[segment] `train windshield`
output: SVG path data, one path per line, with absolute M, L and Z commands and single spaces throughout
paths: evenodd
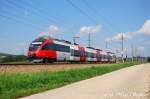
M 35 51 L 41 46 L 42 42 L 33 42 L 30 44 L 29 51 Z

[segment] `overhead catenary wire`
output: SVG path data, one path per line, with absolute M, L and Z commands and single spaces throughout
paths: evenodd
M 59 18 L 57 18 L 53 16 L 46 12 L 46 8 L 42 7 L 37 7 L 33 6 L 33 1 L 29 1 L 31 2 L 22 2 L 24 5 L 25 3 L 29 6 L 27 7 L 32 7 L 32 9 L 34 9 L 38 12 L 43 14 L 44 15 L 48 18 L 51 17 L 49 18 L 53 19 L 54 22 L 57 22 L 64 26 L 68 26 L 68 30 L 70 30 L 74 29 L 74 24 L 72 27 L 69 23 L 69 25 L 66 24 L 66 19 L 65 22 L 65 23 L 61 21 L 60 23 Z M 63 16 L 60 17 L 63 18 L 65 19 Z M 60 31 L 63 33 L 64 33 L 64 31 Z M 58 17 L 58 12 L 57 15 Z M 21 1 L 22 0 L 20 0 L 20 1 Z
M 55 15 L 54 17 L 51 13 L 50 15 L 50 11 L 48 14 L 47 11 L 48 11 L 46 7 L 42 6 L 43 7 L 39 6 L 39 7 L 33 5 L 37 5 L 35 3 L 37 2 L 34 2 L 30 0 L 31 1 L 25 2 L 25 1 L 21 3 L 24 3 L 22 4 L 26 3 L 28 6 L 29 7 L 33 7 L 31 8 L 37 10 L 37 12 L 41 13 L 48 17 L 49 18 L 53 19 L 53 20 L 58 22 L 59 21 L 61 20 L 59 19 L 61 17 L 61 18 L 64 17 L 59 15 L 58 15 L 58 12 L 56 17 Z M 60 16 L 60 17 L 58 19 L 58 16 Z
M 67 24 L 61 21 L 61 23 L 58 19 L 58 18 L 53 17 L 47 14 L 45 10 L 47 9 L 44 10 L 43 8 L 39 8 L 32 5 L 32 3 L 27 2 L 23 2 L 20 0 L 21 2 L 20 3 L 16 3 L 8 0 L 6 0 L 8 4 L 17 8 L 26 10 L 27 11 L 32 13 L 32 15 L 37 16 L 41 16 L 39 18 L 43 19 L 47 22 L 51 22 L 51 24 L 58 23 L 62 25 L 60 26 L 69 26 Z M 70 28 L 67 30 L 73 30 L 74 28 L 74 26 L 71 26 L 69 25 Z M 65 31 L 60 31 L 63 33 L 65 33 Z M 25 3 L 25 7 L 24 5 Z M 42 12 L 42 16 L 41 14 Z
M 67 26 L 67 24 L 61 21 L 59 21 L 59 19 L 53 16 L 48 13 L 46 13 L 45 9 L 46 11 L 46 9 L 39 7 L 34 6 L 32 2 L 30 0 L 30 4 L 29 2 L 24 2 L 26 1 L 23 2 L 22 0 L 18 1 L 21 3 L 18 3 L 22 5 L 19 5 L 15 3 L 12 3 L 16 5 L 14 6 L 21 7 L 23 9 L 27 10 L 28 11 L 33 13 L 31 14 L 38 15 L 39 15 L 41 19 L 43 19 L 48 22 L 51 22 L 52 24 L 57 23 L 58 25 L 58 23 L 64 26 Z M 27 7 L 24 7 L 24 3 L 25 5 Z
M 27 26 L 27 25 L 33 27 L 35 29 L 41 30 L 44 29 L 40 27 L 36 24 L 33 24 L 35 23 L 31 20 L 26 20 L 26 18 L 24 17 L 19 16 L 18 14 L 9 12 L 9 10 L 5 9 L 1 9 L 1 14 L 0 14 L 2 18 L 3 18 L 14 21 L 20 24 L 20 23 Z M 15 12 L 16 12 L 16 11 L 15 10 Z
M 81 8 L 76 5 L 70 0 L 66 0 L 70 5 L 76 9 L 83 15 L 88 18 L 88 21 L 89 19 L 92 23 L 97 24 L 99 23 L 88 14 L 81 9 Z
M 68 30 L 73 30 L 75 26 L 79 26 L 78 25 L 66 24 L 65 24 L 68 20 L 64 20 L 65 18 L 64 16 L 60 15 L 60 13 L 55 13 L 57 14 L 57 17 L 57 18 L 56 17 L 56 16 L 52 16 L 50 17 L 56 19 L 58 19 L 58 21 L 61 17 L 63 20 L 61 21 L 65 21 L 65 23 L 63 24 L 64 26 L 67 25 L 68 27 L 67 26 Z M 49 12 L 48 14 L 46 11 L 47 8 L 42 6 L 43 7 L 35 7 L 34 5 L 34 8 L 38 10 L 39 8 L 39 11 L 48 16 L 49 16 Z M 30 6 L 32 4 L 33 6 L 33 1 L 30 1 Z M 34 3 L 36 3 L 35 1 Z M 29 2 L 28 1 L 28 3 L 29 3 Z M 32 6 L 32 8 L 33 8 L 33 7 Z
M 59 22 L 58 18 L 52 16 L 45 13 L 45 10 L 47 9 L 41 9 L 43 8 L 33 6 L 30 1 L 30 3 L 28 2 L 23 1 L 25 2 L 21 1 L 23 0 L 18 1 L 23 5 L 24 4 L 26 4 L 26 7 L 29 9 L 33 9 L 31 10 L 34 11 L 34 12 L 42 17 L 44 17 L 48 20 L 52 21 L 53 22 L 59 23 Z M 65 25 L 64 23 L 60 23 L 60 24 Z M 43 15 L 45 16 L 41 16 L 41 14 Z M 31 8 L 31 7 L 32 7 L 33 8 Z
M 92 18 L 88 13 L 84 12 L 81 8 L 76 5 L 70 0 L 66 0 L 70 5 L 76 9 L 83 15 L 88 18 L 88 20 L 97 25 L 98 25 L 98 21 L 94 19 L 93 20 L 93 16 Z M 87 39 L 88 43 L 89 48 L 91 45 L 91 37 L 89 32 L 88 35 L 88 41 Z
M 18 8 L 21 9 L 25 10 L 32 13 L 32 15 L 37 16 L 35 17 L 40 16 L 39 18 L 40 18 L 46 21 L 57 22 L 49 17 L 50 18 L 48 18 L 44 16 L 41 15 L 37 10 L 33 9 L 31 10 L 28 5 L 28 7 L 21 6 L 24 4 L 22 3 L 23 4 L 20 3 L 18 4 L 14 2 L 9 0 L 5 0 L 8 4 Z M 20 0 L 20 1 L 21 1 L 22 0 Z
M 38 27 L 31 23 L 26 22 L 22 20 L 18 20 L 18 17 L 17 19 L 13 17 L 8 16 L 1 14 L 0 13 L 0 17 L 10 20 L 14 21 L 18 23 L 18 22 L 22 24 L 23 25 L 30 27 L 31 27 L 37 30 L 41 30 L 43 28 Z
M 38 17 L 45 20 L 45 21 L 50 21 L 51 20 L 51 22 L 56 22 L 55 20 L 52 20 L 48 18 L 48 16 L 46 18 L 43 18 L 43 16 L 40 14 L 40 11 L 37 10 L 35 11 L 36 8 L 35 9 L 30 9 L 29 6 L 25 7 L 22 4 L 18 4 L 14 2 L 11 2 L 12 1 L 6 0 L 7 5 L 9 5 L 9 7 L 11 6 L 11 7 L 19 8 L 20 9 L 26 10 L 31 13 L 32 12 L 32 15 L 37 16 L 37 15 L 42 17 Z M 35 25 L 33 25 L 33 23 L 30 22 L 29 23 L 26 22 L 23 22 L 23 23 L 28 24 L 28 25 L 31 24 L 33 28 L 33 26 L 35 26 Z M 61 31 L 62 33 L 64 33 L 64 31 Z M 9 19 L 13 19 L 9 17 Z M 14 19 L 18 21 L 17 19 Z M 19 22 L 22 22 L 19 20 Z M 15 15 L 13 17 L 17 15 Z M 17 18 L 19 18 L 18 16 Z M 23 2 L 22 3 L 24 4 Z M 41 11 L 41 12 L 43 12 Z M 58 22 L 58 21 L 57 21 Z M 52 23 L 53 24 L 53 23 Z M 63 24 L 64 25 L 64 24 Z M 37 27 L 36 27 L 37 28 Z
M 82 0 L 82 1 L 87 7 L 88 8 L 95 14 L 98 16 L 101 16 L 105 21 L 108 26 L 112 28 L 113 27 L 115 26 L 102 14 L 89 4 L 86 0 Z
M 109 21 L 111 20 L 107 20 L 109 19 L 101 13 L 100 12 L 100 8 L 98 11 L 92 6 L 86 1 L 88 0 L 82 0 L 82 1 L 87 7 L 88 8 L 92 11 L 95 15 L 100 16 L 102 17 L 108 27 L 108 31 L 111 33 L 112 32 L 113 33 L 112 29 L 114 29 L 114 28 L 118 30 L 120 28 L 118 28 L 113 24 Z M 107 41 L 106 41 L 106 50 L 109 48 L 110 48 L 110 40 L 109 42 Z M 108 47 L 108 46 L 109 46 L 109 47 Z

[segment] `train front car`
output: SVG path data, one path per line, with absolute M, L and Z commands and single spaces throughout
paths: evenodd
M 71 43 L 68 41 L 55 39 L 53 38 L 46 38 L 42 37 L 37 39 L 31 43 L 29 48 L 28 55 L 30 61 L 35 62 L 51 63 L 57 61 L 69 61 L 70 59 L 70 49 Z
M 41 60 L 41 59 L 37 57 L 37 55 L 39 51 L 41 46 L 45 40 L 46 39 L 40 38 L 38 38 L 33 41 L 32 42 L 29 47 L 28 52 L 28 60 L 32 62 L 40 62 Z
M 40 37 L 38 38 L 31 43 L 29 47 L 28 53 L 28 57 L 29 61 L 34 62 L 49 62 L 53 60 L 56 59 L 56 51 L 51 50 L 47 50 L 51 47 L 52 50 L 53 46 L 50 45 L 53 44 L 53 40 L 49 38 Z M 48 59 L 51 58 L 52 60 Z
M 56 59 L 56 51 L 53 50 L 53 46 L 52 45 L 54 42 L 52 39 L 43 37 L 40 37 L 38 38 L 31 43 L 29 47 L 28 53 L 28 57 L 29 61 L 34 62 L 45 62 L 43 63 L 51 62 Z

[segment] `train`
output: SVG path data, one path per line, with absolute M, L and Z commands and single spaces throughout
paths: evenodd
M 89 63 L 96 62 L 108 63 L 112 63 L 116 62 L 116 58 L 115 54 L 109 51 L 105 51 L 91 47 L 83 47 L 78 44 L 74 43 L 72 43 L 69 41 L 65 40 L 55 39 L 51 37 L 45 36 L 47 37 L 39 37 L 37 38 L 33 41 L 31 43 L 28 50 L 28 53 L 27 53 L 29 61 L 34 62 L 50 63 L 57 62 L 91 62 Z

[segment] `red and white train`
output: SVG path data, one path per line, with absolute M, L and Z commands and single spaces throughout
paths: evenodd
M 59 61 L 76 62 L 103 62 L 107 63 L 108 62 L 112 62 L 110 63 L 116 62 L 116 57 L 114 53 L 103 51 L 99 49 L 97 49 L 90 47 L 83 47 L 77 44 L 72 44 L 71 42 L 63 40 L 55 39 L 48 37 L 39 37 L 31 43 L 28 52 L 28 57 L 30 61 L 35 62 L 51 63 L 54 62 Z

